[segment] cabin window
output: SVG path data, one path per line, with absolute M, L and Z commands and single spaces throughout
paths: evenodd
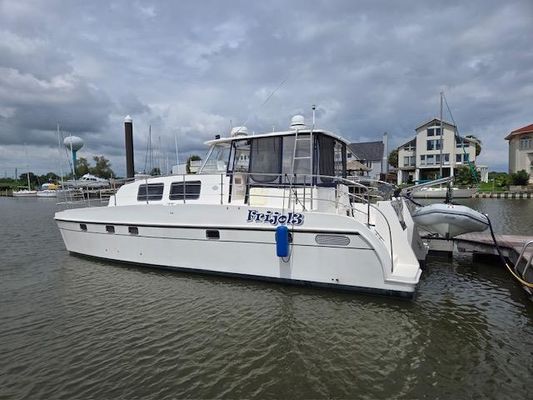
M 156 183 L 154 184 L 143 184 L 139 185 L 137 197 L 137 201 L 154 201 L 161 200 L 163 195 L 164 183 Z
M 319 135 L 317 138 L 318 151 L 316 160 L 318 165 L 319 183 L 329 183 L 333 182 L 333 177 L 344 177 L 346 168 L 346 146 L 333 138 L 325 135 Z
M 206 238 L 209 239 L 220 239 L 220 234 L 219 230 L 206 230 Z
M 172 200 L 183 200 L 198 199 L 200 196 L 201 185 L 201 181 L 187 181 L 183 182 L 173 182 L 171 185 L 169 198 Z
M 115 227 L 111 225 L 106 225 L 106 232 L 111 233 L 115 233 Z
M 328 136 L 320 135 L 318 138 L 318 165 L 319 175 L 324 176 L 320 178 L 322 182 L 331 182 L 333 178 L 326 178 L 326 177 L 331 177 L 335 175 L 336 164 L 335 143 L 334 139 Z
M 234 150 L 230 157 L 230 168 L 227 170 L 230 172 L 235 172 L 248 173 L 249 169 L 250 157 L 250 140 L 242 140 L 233 142 Z
M 225 143 L 219 143 L 212 146 L 204 163 L 199 173 L 202 174 L 218 174 L 226 172 L 229 159 L 230 151 L 231 147 L 229 142 Z
M 311 177 L 310 164 L 310 154 L 311 150 L 310 137 L 308 134 L 299 134 L 297 143 L 296 154 L 294 150 L 295 140 L 295 135 L 285 136 L 283 138 L 283 149 L 281 170 L 283 177 L 296 174 L 296 178 L 292 175 L 293 183 L 311 183 Z M 294 171 L 293 168 L 293 156 L 297 157 L 294 161 Z M 285 177 L 283 183 L 287 183 Z
M 270 137 L 260 138 L 252 140 L 250 154 L 250 176 L 252 181 L 256 183 L 271 183 L 276 181 L 279 177 L 281 162 L 281 137 Z
M 128 232 L 133 235 L 138 235 L 139 233 L 138 227 L 134 226 L 129 226 L 128 228 Z
M 81 231 L 87 231 L 87 225 L 85 224 L 80 224 L 79 226 Z

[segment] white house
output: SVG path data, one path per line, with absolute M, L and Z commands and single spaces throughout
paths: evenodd
M 509 173 L 515 173 L 521 170 L 525 170 L 530 176 L 530 183 L 533 183 L 533 124 L 532 124 L 513 131 L 504 138 L 509 141 Z
M 442 177 L 454 176 L 456 168 L 475 162 L 476 156 L 475 140 L 459 137 L 456 133 L 456 126 L 448 122 L 442 120 L 443 135 L 441 135 L 441 121 L 437 117 L 424 123 L 415 129 L 416 137 L 398 148 L 398 163 L 397 184 L 411 182 L 432 180 L 441 177 L 441 167 L 442 169 Z

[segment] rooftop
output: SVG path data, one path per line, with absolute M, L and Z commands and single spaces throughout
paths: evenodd
M 533 133 L 533 124 L 531 124 L 518 129 L 517 129 L 513 131 L 504 138 L 507 140 L 508 140 L 512 137 L 527 133 Z
M 352 152 L 358 159 L 368 161 L 375 161 L 382 160 L 383 156 L 384 149 L 384 145 L 382 141 L 376 141 L 372 142 L 350 143 L 349 147 Z

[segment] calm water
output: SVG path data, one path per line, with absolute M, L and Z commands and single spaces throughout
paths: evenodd
M 432 260 L 423 276 L 416 301 L 408 301 L 326 291 L 128 267 L 76 258 L 67 254 L 52 218 L 57 206 L 46 199 L 0 199 L 0 399 L 147 398 L 376 398 L 469 398 L 530 399 L 533 370 L 533 304 L 503 269 L 495 265 L 472 264 L 470 257 L 457 260 Z M 533 200 L 471 199 L 468 204 L 492 215 L 499 233 L 533 233 Z

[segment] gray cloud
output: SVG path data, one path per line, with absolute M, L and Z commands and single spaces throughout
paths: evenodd
M 475 134 L 486 144 L 480 160 L 494 169 L 506 170 L 507 146 L 503 138 L 511 129 L 531 123 L 531 100 L 533 93 L 533 51 L 531 47 L 533 6 L 529 1 L 425 2 L 338 1 L 244 2 L 100 1 L 84 2 L 40 1 L 26 2 L 3 0 L 0 9 L 0 171 L 10 171 L 24 159 L 23 142 L 37 172 L 57 171 L 56 122 L 66 131 L 83 137 L 87 144 L 79 153 L 89 158 L 100 153 L 109 157 L 118 173 L 124 173 L 122 122 L 127 113 L 135 119 L 136 169 L 143 169 L 149 124 L 153 133 L 153 143 L 161 143 L 163 158 L 174 159 L 174 135 L 179 137 L 180 153 L 204 153 L 202 142 L 245 122 L 253 132 L 287 127 L 292 114 L 300 113 L 310 117 L 312 104 L 318 104 L 317 124 L 353 140 L 376 140 L 386 130 L 395 146 L 409 139 L 419 123 L 438 114 L 438 92 L 444 89 L 461 132 Z M 286 81 L 265 105 L 264 100 L 282 81 Z

